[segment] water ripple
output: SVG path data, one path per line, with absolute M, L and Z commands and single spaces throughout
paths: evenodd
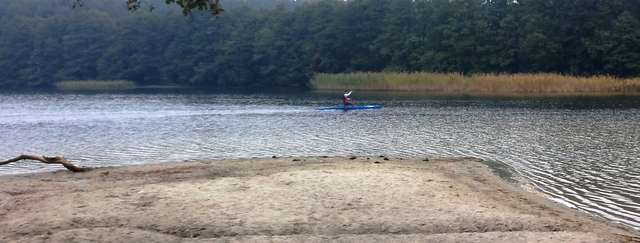
M 354 155 L 386 155 L 406 157 L 431 157 L 472 156 L 509 165 L 541 191 L 557 202 L 640 229 L 640 125 L 640 98 L 601 99 L 526 99 L 516 100 L 502 99 L 411 97 L 370 97 L 362 102 L 385 103 L 385 108 L 379 111 L 345 112 L 317 112 L 314 108 L 333 104 L 335 97 L 309 97 L 257 95 L 129 94 L 73 95 L 32 94 L 28 95 L 0 95 L 0 158 L 11 157 L 21 153 L 62 154 L 85 166 L 105 166 L 190 160 L 281 156 Z M 31 162 L 0 166 L 0 174 L 9 174 L 53 170 L 48 166 Z

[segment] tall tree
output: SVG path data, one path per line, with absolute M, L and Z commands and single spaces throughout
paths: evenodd
M 154 11 L 126 11 L 125 0 L 83 0 L 84 8 L 69 9 L 69 0 L 22 0 L 0 2 L 0 87 L 49 86 L 58 81 L 72 79 L 127 79 L 145 85 L 185 85 L 221 89 L 305 88 L 312 74 L 319 72 L 381 71 L 390 70 L 476 73 L 481 72 L 550 72 L 582 75 L 605 74 L 624 76 L 640 76 L 639 38 L 640 0 L 578 0 L 574 1 L 532 0 L 262 0 L 224 1 L 226 13 L 214 15 L 196 9 L 212 10 L 210 5 L 198 5 L 196 0 L 181 1 L 145 0 L 139 7 L 154 5 Z M 214 0 L 205 4 L 220 4 Z
M 630 13 L 625 11 L 614 21 L 612 30 L 606 36 L 605 48 L 607 53 L 606 58 L 607 63 L 606 66 L 607 71 L 624 76 L 635 76 L 640 75 L 640 21 Z

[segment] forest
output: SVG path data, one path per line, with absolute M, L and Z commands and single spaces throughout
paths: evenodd
M 466 75 L 482 73 L 550 73 L 581 76 L 608 75 L 619 77 L 636 77 L 640 75 L 640 1 L 634 0 L 406 0 L 222 0 L 223 13 L 216 15 L 203 11 L 184 15 L 180 7 L 164 4 L 164 0 L 149 0 L 136 11 L 128 11 L 124 0 L 85 0 L 81 7 L 72 6 L 72 0 L 0 0 L 0 88 L 5 89 L 52 87 L 56 82 L 67 80 L 129 80 L 141 85 L 176 85 L 226 90 L 307 89 L 314 74 L 387 71 L 402 72 L 450 72 Z

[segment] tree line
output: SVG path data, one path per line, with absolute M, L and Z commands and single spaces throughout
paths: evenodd
M 194 12 L 184 17 L 181 9 L 158 0 L 145 9 L 129 13 L 121 0 L 84 0 L 81 8 L 71 8 L 66 0 L 0 0 L 0 87 L 47 87 L 60 80 L 131 80 L 143 85 L 179 85 L 203 87 L 220 90 L 282 88 L 306 88 L 313 73 L 336 73 L 360 71 L 417 71 L 473 73 L 556 73 L 576 75 L 595 75 L 604 74 L 626 77 L 640 75 L 640 1 L 634 0 L 403 0 L 233 0 L 220 1 L 225 11 L 219 15 L 203 12 Z

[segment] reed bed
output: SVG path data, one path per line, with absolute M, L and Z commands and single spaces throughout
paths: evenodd
M 475 94 L 491 94 L 502 95 L 506 94 L 523 95 L 544 95 L 598 93 L 640 93 L 640 78 L 623 79 L 610 76 L 600 76 L 582 77 L 547 73 L 529 74 L 484 74 L 464 75 L 457 73 L 404 72 L 358 72 L 356 73 L 332 74 L 317 74 L 311 82 L 312 86 L 318 90 L 349 90 L 429 92 Z
M 55 88 L 59 90 L 121 90 L 134 89 L 138 86 L 133 81 L 121 80 L 71 80 L 67 81 L 61 81 L 54 84 Z

